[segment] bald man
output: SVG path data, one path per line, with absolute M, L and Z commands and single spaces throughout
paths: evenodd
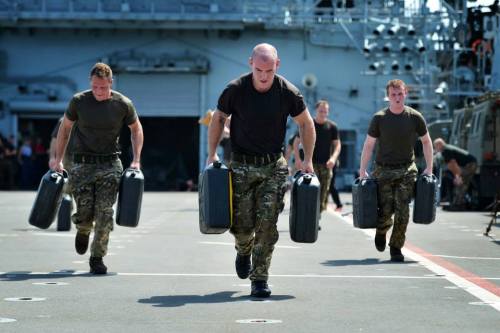
M 450 144 L 447 144 L 442 138 L 438 138 L 433 141 L 435 151 L 441 153 L 443 159 L 447 166 L 448 170 L 452 173 L 454 177 L 453 181 L 454 187 L 452 202 L 448 209 L 451 210 L 461 210 L 465 209 L 465 195 L 475 174 L 477 167 L 477 161 L 475 157 L 468 152 L 460 148 Z
M 242 279 L 251 278 L 251 295 L 255 297 L 270 297 L 271 291 L 267 283 L 273 250 L 278 239 L 277 222 L 279 213 L 283 210 L 288 166 L 282 152 L 287 120 L 290 115 L 298 125 L 305 155 L 302 167 L 305 172 L 313 172 L 312 157 L 315 139 L 314 124 L 301 94 L 297 88 L 283 77 L 276 74 L 280 61 L 275 47 L 266 43 L 255 46 L 249 60 L 251 71 L 230 82 L 221 95 L 209 129 L 209 139 L 207 165 L 219 159 L 216 153 L 216 147 L 221 137 L 226 119 L 231 116 L 230 128 L 232 153 L 230 165 L 232 170 L 233 200 L 233 224 L 230 231 L 234 236 L 237 254 L 235 263 L 237 275 Z

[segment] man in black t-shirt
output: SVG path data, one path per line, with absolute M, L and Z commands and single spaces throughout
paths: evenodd
M 315 104 L 316 114 L 314 120 L 316 139 L 313 156 L 313 166 L 320 183 L 321 188 L 320 197 L 320 208 L 321 212 L 326 211 L 331 181 L 333 177 L 333 169 L 336 167 L 341 149 L 341 144 L 336 123 L 328 119 L 329 111 L 329 103 L 325 100 L 320 100 Z M 335 191 L 337 200 L 336 202 L 337 209 L 341 209 L 342 205 L 338 197 L 338 192 Z M 299 161 L 299 168 L 301 168 L 300 163 L 301 157 L 297 155 L 298 148 L 294 147 L 295 158 Z M 295 145 L 299 144 L 296 139 Z
M 378 203 L 378 224 L 375 237 L 375 245 L 378 251 L 383 252 L 386 246 L 386 235 L 389 229 L 393 226 L 389 244 L 390 248 L 391 261 L 400 262 L 404 261 L 404 257 L 401 251 L 406 239 L 406 231 L 409 220 L 409 206 L 414 192 L 417 167 L 414 161 L 414 145 L 417 138 L 421 139 L 426 165 L 424 173 L 428 175 L 432 174 L 433 153 L 432 144 L 424 118 L 419 112 L 405 105 L 404 102 L 407 95 L 407 89 L 405 83 L 400 80 L 390 80 L 385 87 L 390 106 L 377 112 L 371 120 L 361 156 L 359 174 L 361 178 L 368 177 L 367 168 L 374 148 L 377 143 L 377 150 L 373 175 L 377 179 Z M 394 223 L 391 219 L 394 214 Z
M 455 185 L 453 199 L 449 208 L 452 210 L 460 210 L 465 209 L 465 195 L 476 172 L 477 168 L 477 161 L 475 157 L 468 152 L 460 148 L 450 144 L 448 144 L 441 138 L 434 139 L 434 148 L 436 152 L 440 152 L 448 169 L 454 175 L 453 184 Z
M 288 173 L 287 162 L 282 154 L 282 150 L 288 115 L 299 125 L 305 153 L 303 167 L 306 172 L 313 172 L 312 158 L 315 136 L 313 121 L 297 88 L 276 72 L 280 62 L 275 47 L 268 44 L 258 44 L 254 49 L 249 61 L 252 71 L 230 82 L 219 98 L 218 105 L 209 128 L 208 152 L 207 165 L 219 159 L 216 153 L 216 147 L 220 140 L 226 119 L 231 116 L 230 134 L 232 150 L 231 162 L 233 193 L 233 224 L 230 230 L 235 238 L 237 254 L 235 265 L 238 276 L 243 279 L 250 277 L 251 282 L 251 295 L 257 297 L 269 297 L 271 293 L 267 283 L 270 264 L 274 247 L 279 237 L 277 226 L 278 216 L 284 206 L 283 197 L 286 190 L 286 181 Z

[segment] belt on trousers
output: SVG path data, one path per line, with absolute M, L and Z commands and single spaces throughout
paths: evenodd
M 377 165 L 385 168 L 389 168 L 393 169 L 400 168 L 405 168 L 410 166 L 413 162 L 397 163 L 382 163 L 376 162 Z
M 269 164 L 277 161 L 283 155 L 280 153 L 272 153 L 261 155 L 249 155 L 237 153 L 232 153 L 231 158 L 232 162 L 233 161 L 256 166 L 261 166 Z
M 111 162 L 117 159 L 117 155 L 96 155 L 78 154 L 74 154 L 73 157 L 73 163 L 94 164 Z

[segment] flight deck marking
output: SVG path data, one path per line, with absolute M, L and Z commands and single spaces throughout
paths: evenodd
M 440 257 L 434 255 L 423 250 L 408 242 L 406 242 L 402 250 L 404 255 L 418 262 L 426 268 L 433 272 L 438 276 L 441 276 L 457 286 L 463 289 L 472 295 L 478 298 L 498 311 L 500 311 L 500 287 L 472 273 L 465 270 L 458 266 L 451 263 Z M 329 206 L 328 211 L 336 216 L 346 223 L 352 225 L 353 221 L 337 213 Z M 375 236 L 375 231 L 368 229 L 360 229 L 358 230 L 373 237 Z
M 500 257 L 476 257 L 458 256 L 444 255 L 434 254 L 433 256 L 445 258 L 465 259 L 478 260 L 500 260 Z
M 226 242 L 217 242 L 203 241 L 198 242 L 201 244 L 215 245 L 219 245 L 234 246 L 234 243 Z M 282 248 L 295 249 L 299 249 L 302 247 L 298 246 L 279 245 L 275 245 L 275 248 Z
M 282 321 L 281 320 L 273 319 L 239 319 L 241 320 L 236 320 L 236 323 L 247 324 L 273 324 L 282 323 Z
M 271 276 L 278 278 L 306 278 L 343 279 L 442 279 L 445 277 L 432 274 L 427 276 L 423 275 L 417 275 L 413 276 L 407 275 L 337 275 L 315 274 L 274 274 Z M 165 277 L 236 277 L 236 273 L 176 273 L 130 272 L 116 272 L 115 275 L 122 276 L 127 276 L 150 277 L 154 276 Z M 0 271 L 0 277 L 14 278 L 20 276 L 72 276 L 89 275 L 88 271 L 71 271 L 69 272 L 36 272 L 8 274 L 2 273 Z
M 0 318 L 0 323 L 7 323 L 16 322 L 16 319 L 8 318 Z

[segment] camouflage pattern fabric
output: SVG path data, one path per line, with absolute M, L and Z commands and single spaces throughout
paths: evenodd
M 462 167 L 461 170 L 462 184 L 458 186 L 456 184 L 454 188 L 454 193 L 452 203 L 452 205 L 457 206 L 461 206 L 465 204 L 465 195 L 474 176 L 477 168 L 477 163 L 469 163 Z
M 70 178 L 72 193 L 76 202 L 76 212 L 72 217 L 73 222 L 76 226 L 78 232 L 89 235 L 94 227 L 94 236 L 91 248 L 91 257 L 103 257 L 106 255 L 110 232 L 113 228 L 113 215 L 114 211 L 112 207 L 116 200 L 121 176 L 123 169 L 120 159 L 117 159 L 111 162 L 94 164 L 74 163 L 70 171 Z
M 319 180 L 320 184 L 320 211 L 322 212 L 327 209 L 328 197 L 329 190 L 332 177 L 333 174 L 332 169 L 327 168 L 326 164 L 313 164 L 314 171 Z
M 386 234 L 393 225 L 391 237 L 389 242 L 389 246 L 397 248 L 403 248 L 406 238 L 405 234 L 409 220 L 409 205 L 414 194 L 415 183 L 417 174 L 417 165 L 413 163 L 407 167 L 395 168 L 376 165 L 373 175 L 377 180 L 378 184 L 378 196 L 379 214 L 378 219 L 377 234 Z M 394 223 L 391 216 L 394 215 Z
M 284 194 L 286 190 L 286 181 L 288 173 L 287 162 L 283 156 L 275 162 L 262 166 L 258 166 L 231 161 L 233 192 L 233 224 L 230 231 L 235 236 L 235 248 L 240 255 L 252 255 L 252 268 L 249 279 L 253 281 L 267 281 L 274 247 L 279 237 L 277 226 L 278 215 L 284 209 Z

